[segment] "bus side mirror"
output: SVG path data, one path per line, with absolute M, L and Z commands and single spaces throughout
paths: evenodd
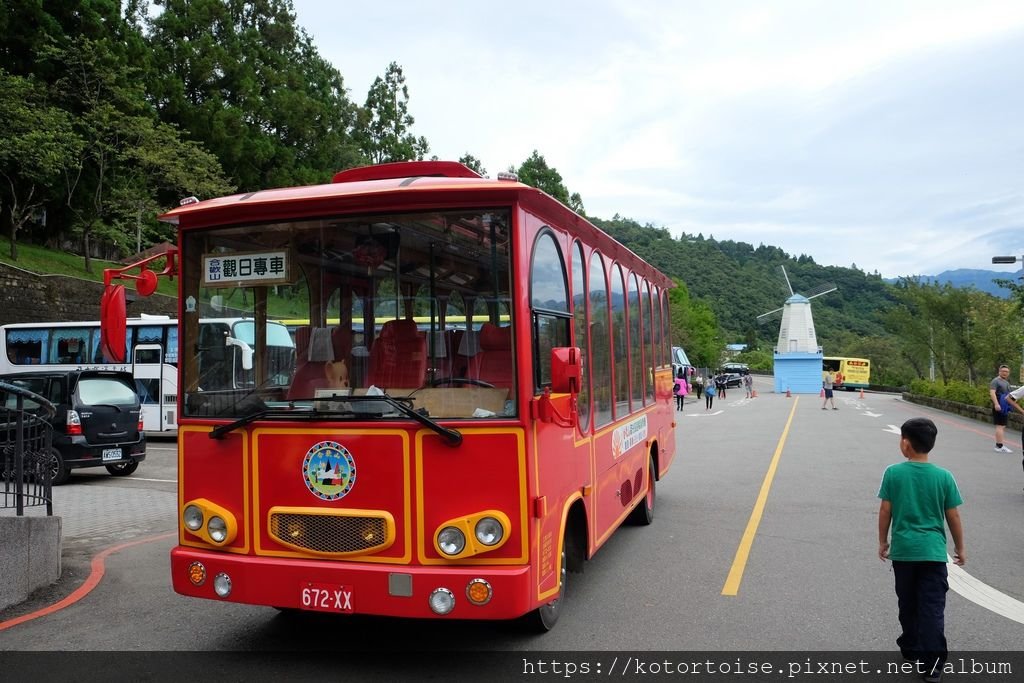
M 126 363 L 126 306 L 125 289 L 123 285 L 111 285 L 107 284 L 100 301 L 100 345 L 103 356 L 108 362 Z
M 243 370 L 251 370 L 253 367 L 253 350 L 245 341 L 228 336 L 226 339 L 226 346 L 237 346 L 241 351 L 241 362 Z
M 556 347 L 551 350 L 551 392 L 556 393 L 570 393 L 575 395 L 580 392 L 581 362 L 581 353 L 579 347 Z

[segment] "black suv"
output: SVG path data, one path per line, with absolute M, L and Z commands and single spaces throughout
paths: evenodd
M 740 375 L 746 375 L 750 372 L 747 364 L 730 362 L 731 363 L 726 363 L 722 366 L 722 370 L 727 373 L 732 373 Z
M 0 381 L 27 389 L 51 401 L 56 407 L 56 414 L 50 421 L 53 428 L 51 459 L 51 476 L 53 485 L 65 483 L 74 468 L 103 466 L 114 476 L 132 475 L 146 455 L 146 441 L 142 426 L 142 411 L 132 375 L 126 372 L 102 370 L 76 370 L 72 371 L 38 371 L 0 376 Z M 8 409 L 15 409 L 17 397 L 11 393 L 0 391 L 0 398 Z M 25 399 L 23 407 L 27 410 L 39 409 L 39 405 Z

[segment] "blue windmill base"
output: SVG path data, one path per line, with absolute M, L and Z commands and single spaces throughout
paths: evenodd
M 823 355 L 821 352 L 815 353 L 776 353 L 774 357 L 774 388 L 776 393 L 784 393 L 788 390 L 795 394 L 820 394 L 822 387 Z

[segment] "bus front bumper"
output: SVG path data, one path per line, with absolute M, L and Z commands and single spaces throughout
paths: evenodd
M 288 609 L 415 618 L 483 619 L 512 619 L 527 613 L 539 604 L 536 586 L 531 586 L 529 566 L 410 566 L 334 560 L 313 560 L 243 555 L 178 546 L 171 550 L 172 581 L 175 592 L 186 596 Z M 431 610 L 431 595 L 437 591 L 448 591 L 455 605 L 448 614 L 440 615 Z M 481 590 L 480 579 L 490 586 L 491 597 L 484 604 L 476 604 L 468 598 L 472 588 L 479 602 Z M 226 586 L 230 588 L 227 595 L 218 594 L 216 587 L 223 593 Z M 543 603 L 557 596 L 547 596 Z

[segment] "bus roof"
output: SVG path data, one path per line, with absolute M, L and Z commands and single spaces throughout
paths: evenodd
M 411 161 L 350 169 L 337 173 L 334 182 L 328 184 L 261 190 L 186 204 L 161 215 L 160 220 L 177 225 L 181 230 L 247 222 L 261 223 L 308 218 L 352 212 L 426 210 L 436 207 L 507 205 L 517 203 L 539 217 L 573 229 L 609 257 L 621 262 L 632 270 L 641 270 L 652 283 L 665 288 L 674 287 L 674 282 L 623 245 L 557 200 L 538 189 L 512 179 L 488 179 L 455 162 L 421 162 Z

